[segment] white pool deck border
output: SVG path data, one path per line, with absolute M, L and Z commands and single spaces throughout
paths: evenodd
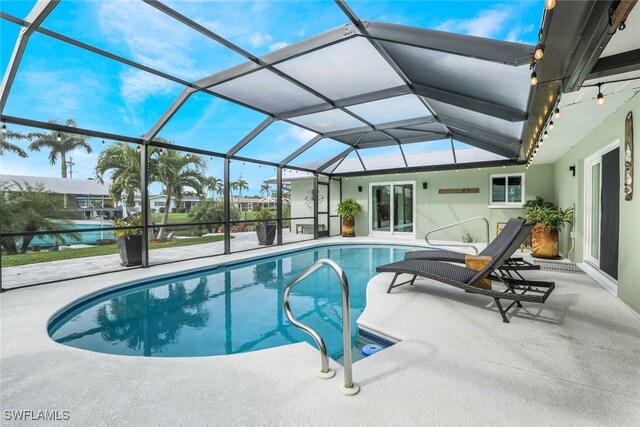
M 110 355 L 82 350 L 55 343 L 47 334 L 47 323 L 60 309 L 87 295 L 134 281 L 330 243 L 392 243 L 388 240 L 364 238 L 331 238 L 248 252 L 118 272 L 6 292 L 1 295 L 0 402 L 2 425 L 51 425 L 40 421 L 8 421 L 6 410 L 67 410 L 71 419 L 54 424 L 77 425 L 530 425 L 640 425 L 640 316 L 586 275 L 549 272 L 527 272 L 529 277 L 556 281 L 557 288 L 544 305 L 527 304 L 511 316 L 511 323 L 504 325 L 491 299 L 423 279 L 385 294 L 391 274 L 376 275 L 368 284 L 366 309 L 358 321 L 362 327 L 401 342 L 354 365 L 353 378 L 362 388 L 359 395 L 347 398 L 336 390 L 342 379 L 341 367 L 334 363 L 339 373 L 331 380 L 318 380 L 314 374 L 320 364 L 318 352 L 306 342 L 237 355 L 188 358 L 148 358 Z

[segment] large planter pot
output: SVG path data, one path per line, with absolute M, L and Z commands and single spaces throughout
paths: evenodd
M 344 217 L 342 219 L 342 236 L 345 237 L 355 237 L 355 222 L 354 218 L 350 218 Z
M 137 266 L 142 264 L 142 255 L 141 251 L 142 243 L 142 235 L 135 235 L 128 237 L 119 237 L 117 241 L 118 249 L 122 261 L 121 265 L 128 267 L 133 266 Z
M 540 258 L 559 258 L 558 232 L 550 232 L 543 223 L 538 223 L 533 229 L 531 234 L 532 252 L 532 256 Z
M 276 231 L 276 224 L 272 225 L 260 225 L 256 226 L 256 232 L 259 245 L 272 245 L 275 239 Z

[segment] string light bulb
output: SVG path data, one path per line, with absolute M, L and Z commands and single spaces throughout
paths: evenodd
M 553 130 L 555 126 L 554 125 L 553 121 L 550 121 L 549 126 L 548 125 L 549 130 Z
M 534 57 L 537 61 L 538 60 L 542 59 L 544 55 L 544 51 L 542 46 L 540 45 L 538 45 L 534 53 Z
M 532 72 L 530 80 L 531 85 L 534 86 L 538 83 L 538 80 L 536 72 Z
M 560 117 L 560 112 L 559 108 L 556 108 L 554 112 L 554 118 L 557 119 Z
M 545 10 L 551 10 L 555 7 L 556 3 L 556 0 L 545 0 L 545 2 L 544 6 Z
M 62 140 L 60 132 L 58 131 L 57 137 L 56 138 L 57 142 L 61 142 L 61 138 Z
M 6 123 L 3 123 L 1 130 L 2 134 L 6 134 L 7 132 L 7 128 Z
M 546 131 L 545 130 L 543 138 L 545 139 L 548 138 L 548 132 Z
M 602 105 L 605 103 L 605 99 L 603 94 L 601 90 L 601 83 L 600 83 L 596 86 L 598 86 L 598 90 L 597 101 L 596 101 L 598 105 Z

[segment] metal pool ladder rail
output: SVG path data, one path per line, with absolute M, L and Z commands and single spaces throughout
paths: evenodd
M 472 244 L 456 243 L 448 243 L 445 245 L 438 245 L 434 244 L 429 241 L 429 235 L 435 232 L 450 228 L 461 224 L 475 220 L 483 220 L 486 225 L 486 237 L 487 245 L 489 242 L 489 222 L 486 218 L 481 216 L 471 218 L 467 219 L 450 224 L 431 230 L 425 235 L 425 242 L 431 246 L 438 247 L 469 247 L 473 249 L 475 253 L 474 255 L 478 255 L 478 250 L 476 246 Z
M 349 287 L 348 280 L 345 273 L 339 265 L 330 259 L 320 259 L 305 270 L 286 285 L 283 294 L 283 309 L 288 319 L 293 325 L 307 333 L 312 337 L 318 346 L 321 354 L 321 370 L 317 374 L 318 378 L 327 379 L 334 377 L 336 371 L 329 369 L 329 359 L 325 342 L 318 332 L 314 329 L 296 319 L 291 310 L 289 301 L 291 289 L 298 283 L 326 264 L 335 271 L 341 283 L 342 295 L 343 344 L 344 350 L 343 360 L 344 362 L 344 385 L 339 386 L 340 392 L 349 396 L 357 394 L 360 388 L 357 384 L 353 383 L 352 376 L 351 331 L 350 316 Z

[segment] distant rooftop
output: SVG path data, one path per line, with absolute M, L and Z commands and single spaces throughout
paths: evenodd
M 20 191 L 19 185 L 23 187 L 27 185 L 34 187 L 40 184 L 43 185 L 45 190 L 55 193 L 62 194 L 105 196 L 109 196 L 109 183 L 101 184 L 96 181 L 85 179 L 84 180 L 76 179 L 34 176 L 10 175 L 3 175 L 0 175 L 0 182 L 4 184 L 8 183 L 6 190 L 11 191 Z

